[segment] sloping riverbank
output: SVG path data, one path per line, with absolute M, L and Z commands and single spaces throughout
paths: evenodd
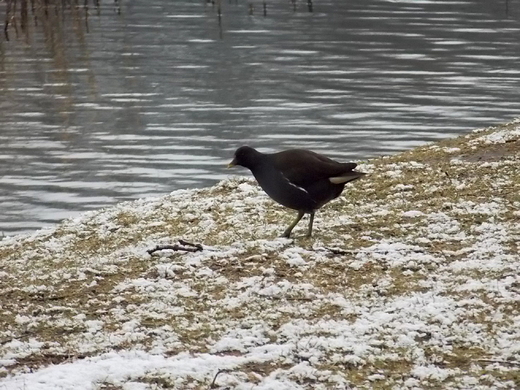
M 314 238 L 304 240 L 305 222 L 296 227 L 293 240 L 276 238 L 295 216 L 269 200 L 251 179 L 242 178 L 227 180 L 207 189 L 178 191 L 163 197 L 119 204 L 115 207 L 86 214 L 30 236 L 6 238 L 0 242 L 0 389 L 189 389 L 229 388 L 244 389 L 449 388 L 520 388 L 520 122 L 514 122 L 361 164 L 359 170 L 369 173 L 366 178 L 347 186 L 344 195 L 316 214 Z M 147 251 L 163 244 L 178 244 L 174 250 Z M 179 244 L 179 238 L 201 246 Z

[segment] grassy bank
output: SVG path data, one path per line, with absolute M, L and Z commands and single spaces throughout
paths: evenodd
M 296 227 L 293 240 L 276 238 L 295 216 L 269 200 L 250 178 L 234 178 L 207 189 L 178 191 L 161 198 L 124 203 L 108 209 L 92 212 L 30 236 L 6 238 L 0 242 L 0 389 L 185 389 L 234 388 L 240 389 L 453 388 L 490 389 L 520 387 L 520 142 L 520 122 L 514 122 L 361 164 L 360 170 L 370 174 L 364 179 L 347 186 L 342 197 L 326 206 L 316 216 L 314 238 L 304 240 L 305 222 Z M 173 250 L 147 251 L 164 244 L 178 244 Z M 179 239 L 202 245 L 202 249 L 179 243 Z

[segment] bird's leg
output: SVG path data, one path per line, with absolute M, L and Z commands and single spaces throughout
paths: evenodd
M 313 223 L 315 214 L 314 210 L 311 214 L 310 212 L 310 217 L 308 229 L 306 237 L 309 238 L 311 237 L 312 233 Z
M 303 217 L 305 213 L 302 211 L 298 211 L 298 214 L 296 218 L 290 226 L 286 229 L 282 235 L 282 237 L 284 237 L 289 238 L 291 233 L 293 229 L 302 218 Z

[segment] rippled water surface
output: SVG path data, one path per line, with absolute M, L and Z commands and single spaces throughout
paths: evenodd
M 292 147 L 310 148 L 342 160 L 364 159 L 393 152 L 515 118 L 520 113 L 520 0 L 417 1 L 315 0 L 310 13 L 307 1 L 268 1 L 265 17 L 261 1 L 223 0 L 220 24 L 216 7 L 203 1 L 181 1 L 138 0 L 123 1 L 119 14 L 111 1 L 102 3 L 100 8 L 36 11 L 37 19 L 31 11 L 24 28 L 20 17 L 8 28 L 9 40 L 0 39 L 0 233 L 9 234 L 32 231 L 83 211 L 141 197 L 166 194 L 174 189 L 207 186 L 230 175 L 225 167 L 235 148 L 245 143 L 269 152 Z M 4 3 L 0 4 L 0 15 L 4 15 Z M 238 170 L 232 174 L 247 174 Z

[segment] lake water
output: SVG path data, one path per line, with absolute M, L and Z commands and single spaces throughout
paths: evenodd
M 0 38 L 0 233 L 9 234 L 32 231 L 85 211 L 136 198 L 166 194 L 175 189 L 207 186 L 231 175 L 248 174 L 246 170 L 225 170 L 235 148 L 246 143 L 267 152 L 294 147 L 310 148 L 344 161 L 365 159 L 407 149 L 426 142 L 469 132 L 473 129 L 511 120 L 520 114 L 520 0 L 402 1 L 332 0 L 312 1 L 312 13 L 307 1 L 266 1 L 266 16 L 261 1 L 222 0 L 220 23 L 217 6 L 205 1 L 122 0 L 120 10 L 112 1 L 77 9 L 36 8 L 36 19 L 30 9 L 24 27 L 19 14 L 10 24 L 7 37 Z M 5 3 L 0 3 L 0 15 L 5 15 Z

